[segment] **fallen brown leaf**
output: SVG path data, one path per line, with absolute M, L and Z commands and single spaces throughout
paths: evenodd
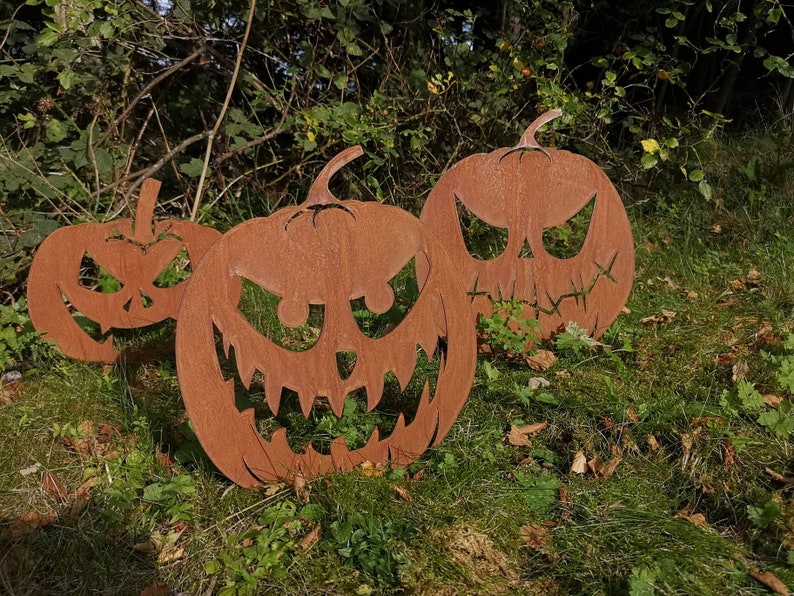
M 63 501 L 67 501 L 68 496 L 61 486 L 60 482 L 54 473 L 49 472 L 45 472 L 42 477 L 41 486 L 43 491 L 49 494 L 58 500 Z
M 775 394 L 764 394 L 762 397 L 764 402 L 766 405 L 775 409 L 778 409 L 783 400 L 784 399 Z
M 530 368 L 536 371 L 545 371 L 552 367 L 556 363 L 557 358 L 551 351 L 545 350 L 538 350 L 532 354 L 525 357 L 526 362 Z
M 531 377 L 528 382 L 528 387 L 533 390 L 535 390 L 547 387 L 551 384 L 548 380 L 542 377 Z
M 785 584 L 771 572 L 761 572 L 757 570 L 750 569 L 750 575 L 758 581 L 769 588 L 776 593 L 784 596 L 788 596 L 789 590 Z
M 748 375 L 750 371 L 749 366 L 745 361 L 740 360 L 735 363 L 732 368 L 732 380 L 735 384 L 739 380 L 746 380 Z
M 376 464 L 372 462 L 367 461 L 362 463 L 359 467 L 363 475 L 369 477 L 375 477 L 382 476 L 385 472 L 383 464 Z
M 657 440 L 654 435 L 648 435 L 646 438 L 646 442 L 649 446 L 653 452 L 655 452 L 659 450 L 660 446 Z
M 533 423 L 519 427 L 515 427 L 521 434 L 526 435 L 533 436 L 548 428 L 548 422 L 544 421 L 544 422 Z
M 527 436 L 521 433 L 516 426 L 512 425 L 510 429 L 507 439 L 509 444 L 515 447 L 531 446 L 531 441 L 527 437 Z
M 724 468 L 727 470 L 736 464 L 737 460 L 737 457 L 734 446 L 730 439 L 726 439 L 725 443 L 723 445 L 723 454 Z
M 296 495 L 301 501 L 308 502 L 309 498 L 308 490 L 306 488 L 307 482 L 304 476 L 300 474 L 296 474 L 293 478 L 292 482 L 292 486 L 294 491 Z
M 765 473 L 774 479 L 785 484 L 794 485 L 794 478 L 788 476 L 784 476 L 784 475 L 777 472 L 768 467 L 765 467 L 764 470 Z
M 409 503 L 414 502 L 408 490 L 398 485 L 393 485 L 394 490 L 400 498 Z
M 746 289 L 746 284 L 744 280 L 738 279 L 734 279 L 729 282 L 729 284 L 733 290 L 742 290 Z
M 133 545 L 133 551 L 143 554 L 157 554 L 161 551 L 163 544 L 163 537 L 158 533 L 154 533 L 149 537 L 142 541 Z
M 170 590 L 167 584 L 160 582 L 155 582 L 145 588 L 140 592 L 140 596 L 169 596 Z
M 622 461 L 622 457 L 615 457 L 610 460 L 606 462 L 601 466 L 599 470 L 599 474 L 604 478 L 611 477 L 614 473 L 617 467 Z
M 54 513 L 41 514 L 35 511 L 32 511 L 16 519 L 10 526 L 9 530 L 12 539 L 19 538 L 30 534 L 40 527 L 51 525 L 57 519 Z
M 708 527 L 708 523 L 704 514 L 700 513 L 690 514 L 689 511 L 689 506 L 681 512 L 675 515 L 675 518 L 680 519 L 684 519 L 694 524 L 699 526 Z
M 184 547 L 173 545 L 167 545 L 162 549 L 157 558 L 157 562 L 160 564 L 170 563 L 184 558 L 186 552 Z
M 579 474 L 585 474 L 588 470 L 586 457 L 583 452 L 584 451 L 579 450 L 575 455 L 570 469 L 570 473 Z
M 71 507 L 70 514 L 72 516 L 76 516 L 84 510 L 90 501 L 90 489 L 99 481 L 95 476 L 86 481 L 76 490 L 74 500 Z
M 686 298 L 691 300 L 695 300 L 700 296 L 697 292 L 689 290 L 684 290 L 684 294 Z
M 551 534 L 550 530 L 540 525 L 528 524 L 521 527 L 520 534 L 522 539 L 527 546 L 534 550 L 538 550 L 548 545 L 551 539 Z
M 322 530 L 322 526 L 318 522 L 312 529 L 300 542 L 299 545 L 303 550 L 309 550 L 319 539 L 321 535 Z
M 745 281 L 750 285 L 759 285 L 761 281 L 762 274 L 754 268 L 749 271 L 745 277 Z
M 597 476 L 599 471 L 602 466 L 602 462 L 598 457 L 594 457 L 586 463 L 591 473 L 595 476 Z
M 630 421 L 634 423 L 636 423 L 635 424 L 639 422 L 639 418 L 635 409 L 631 407 L 630 407 L 626 409 L 626 414 Z
M 560 504 L 562 512 L 560 516 L 562 520 L 570 519 L 573 509 L 573 502 L 570 496 L 568 490 L 564 486 L 559 489 Z
M 737 355 L 731 352 L 731 353 L 720 354 L 715 357 L 715 361 L 719 364 L 729 364 L 735 361 Z

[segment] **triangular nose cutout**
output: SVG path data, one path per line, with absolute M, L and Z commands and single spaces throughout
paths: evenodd
M 525 238 L 521 248 L 518 255 L 520 259 L 521 258 L 525 259 L 534 258 L 534 254 L 532 249 L 529 243 L 529 240 Z
M 343 351 L 336 353 L 337 366 L 340 379 L 344 381 L 348 379 L 352 373 L 355 367 L 357 358 L 355 352 Z

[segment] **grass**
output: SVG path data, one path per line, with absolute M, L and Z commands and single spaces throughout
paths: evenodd
M 406 470 L 363 469 L 321 478 L 305 486 L 270 485 L 251 490 L 239 489 L 217 474 L 200 449 L 184 416 L 172 358 L 149 364 L 107 367 L 70 362 L 53 354 L 40 356 L 0 410 L 0 590 L 9 594 L 139 594 L 148 587 L 151 593 L 224 594 L 454 594 L 458 593 L 589 594 L 762 594 L 770 591 L 750 574 L 767 571 L 794 587 L 794 509 L 791 486 L 793 441 L 786 423 L 793 388 L 780 373 L 794 349 L 794 243 L 788 169 L 770 170 L 762 186 L 743 152 L 734 155 L 747 168 L 719 172 L 725 193 L 722 207 L 681 200 L 629 207 L 637 250 L 637 275 L 627 314 L 622 314 L 602 339 L 611 349 L 558 350 L 558 363 L 543 373 L 481 354 L 473 393 L 447 438 Z M 575 474 L 569 471 L 579 450 L 588 460 L 621 458 L 612 475 Z M 513 446 L 505 439 L 511 426 L 544 421 L 549 426 L 530 438 L 531 445 Z M 366 415 L 354 409 L 344 419 L 343 430 L 370 423 Z M 550 384 L 541 390 L 526 390 L 532 377 L 544 377 Z M 742 201 L 743 185 L 754 192 L 752 205 Z M 491 379 L 484 369 L 486 360 L 499 376 Z M 767 206 L 779 219 L 762 221 Z M 287 341 L 311 341 L 311 333 Z M 316 543 L 306 538 L 320 527 Z

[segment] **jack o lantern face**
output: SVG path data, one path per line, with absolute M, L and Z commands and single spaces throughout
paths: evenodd
M 572 320 L 598 338 L 614 320 L 625 303 L 633 281 L 634 255 L 631 228 L 619 197 L 603 171 L 584 157 L 564 151 L 546 149 L 532 152 L 519 147 L 502 149 L 465 158 L 443 176 L 430 194 L 423 209 L 421 220 L 436 234 L 459 269 L 473 298 L 473 313 L 490 313 L 490 300 L 517 298 L 526 303 L 525 316 L 537 318 L 540 324 L 540 336 L 546 339 Z M 458 214 L 461 206 L 487 225 L 507 231 L 507 243 L 502 253 L 485 261 L 472 255 L 467 248 Z M 551 253 L 544 244 L 544 233 L 564 225 L 590 206 L 591 214 L 586 236 L 578 253 L 562 258 Z
M 49 338 L 56 340 L 62 352 L 73 359 L 113 362 L 120 354 L 113 346 L 112 336 L 98 342 L 82 330 L 72 316 L 74 311 L 99 324 L 102 335 L 109 329 L 130 329 L 144 327 L 171 318 L 176 318 L 183 288 L 183 283 L 163 283 L 163 273 L 178 260 L 197 262 L 208 248 L 221 234 L 215 230 L 189 222 L 171 220 L 152 223 L 152 213 L 161 183 L 149 178 L 142 187 L 135 221 L 128 219 L 101 224 L 92 223 L 60 228 L 47 237 L 36 252 L 28 280 L 28 300 L 32 323 Z M 86 266 L 96 276 L 101 271 L 116 291 L 104 292 L 86 280 Z M 179 263 L 186 274 L 185 263 Z
M 405 465 L 446 435 L 465 401 L 473 379 L 476 351 L 472 322 L 468 316 L 451 317 L 452 312 L 468 312 L 468 299 L 440 245 L 413 216 L 393 207 L 349 200 L 317 209 L 286 208 L 269 217 L 245 222 L 230 231 L 208 252 L 188 285 L 177 325 L 177 369 L 187 413 L 207 454 L 224 474 L 242 486 L 298 475 L 312 477 L 333 471 L 351 469 L 367 461 Z M 406 411 L 399 414 L 390 435 L 375 428 L 362 448 L 350 448 L 341 435 L 330 442 L 329 453 L 321 453 L 310 443 L 301 454 L 293 450 L 283 426 L 266 438 L 258 432 L 253 409 L 240 410 L 235 403 L 234 380 L 226 379 L 215 350 L 215 333 L 220 337 L 226 357 L 233 356 L 240 382 L 246 387 L 260 379 L 269 412 L 278 415 L 284 395 L 294 394 L 305 418 L 320 404 L 341 418 L 347 401 L 354 395 L 364 395 L 368 412 L 380 406 L 386 380 L 393 376 L 403 392 L 412 382 L 419 358 L 438 357 L 438 377 L 424 382 L 413 419 L 406 423 Z M 276 297 L 275 317 L 286 330 L 303 327 L 313 310 L 321 310 L 323 315 L 312 323 L 321 326 L 312 346 L 295 349 L 261 333 L 239 311 L 239 279 Z M 363 333 L 355 311 L 363 306 L 374 316 L 385 314 L 394 305 L 393 279 L 410 261 L 423 262 L 429 273 L 403 320 L 379 338 Z M 340 358 L 347 360 L 347 367 L 340 369 Z

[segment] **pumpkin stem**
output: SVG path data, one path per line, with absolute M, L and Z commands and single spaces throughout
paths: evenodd
M 133 224 L 133 234 L 132 239 L 136 242 L 143 245 L 147 244 L 154 240 L 153 225 L 153 214 L 159 191 L 161 186 L 161 182 L 152 178 L 147 178 L 142 184 L 136 208 L 135 218 Z
M 556 118 L 562 115 L 562 110 L 558 109 L 552 109 L 539 116 L 535 121 L 531 123 L 522 136 L 519 142 L 513 149 L 542 149 L 541 145 L 536 141 L 535 134 L 539 128 Z
M 331 178 L 346 165 L 350 162 L 364 154 L 363 148 L 359 145 L 345 149 L 330 160 L 320 173 L 310 188 L 306 201 L 301 205 L 305 210 L 317 206 L 321 206 L 340 203 L 340 200 L 333 195 L 330 190 L 328 185 Z

